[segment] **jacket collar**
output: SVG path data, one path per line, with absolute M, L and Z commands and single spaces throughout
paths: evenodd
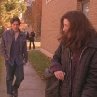
M 14 35 L 14 33 L 13 29 L 10 29 L 9 33 L 12 35 Z M 19 35 L 22 36 L 23 34 L 19 29 Z

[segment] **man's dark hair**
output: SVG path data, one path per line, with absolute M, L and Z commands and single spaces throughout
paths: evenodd
M 12 24 L 16 21 L 20 24 L 21 23 L 19 18 L 17 17 L 13 17 L 10 21 L 11 25 Z
M 96 31 L 88 19 L 84 14 L 85 13 L 83 13 L 79 11 L 70 11 L 66 13 L 62 16 L 61 21 L 60 29 L 61 35 L 61 36 L 59 40 L 60 40 L 65 43 L 66 46 L 69 47 L 70 47 L 70 46 L 75 48 L 79 48 L 86 45 L 93 37 L 95 37 L 96 34 L 97 36 Z M 72 33 L 71 34 L 71 38 L 68 40 L 67 36 L 65 35 L 64 34 L 63 28 L 64 26 L 63 22 L 65 18 L 66 19 L 70 22 L 70 27 L 68 32 Z

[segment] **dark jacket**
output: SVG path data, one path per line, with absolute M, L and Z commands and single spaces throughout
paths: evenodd
M 72 93 L 72 97 L 97 97 L 97 39 L 93 40 L 92 42 L 88 43 L 88 44 L 82 51 L 79 59 L 79 63 L 77 67 L 76 73 L 74 79 L 74 86 L 75 87 L 71 88 L 71 72 L 72 74 L 71 69 L 71 57 L 70 50 L 61 44 L 59 46 L 57 50 L 56 50 L 52 60 L 52 64 L 51 69 L 52 72 L 60 70 L 65 71 L 66 75 L 65 73 L 65 78 L 63 82 L 60 90 L 61 96 L 62 97 L 70 97 L 70 95 L 68 94 Z
M 34 42 L 35 33 L 33 32 L 30 33 L 30 35 L 27 31 L 27 39 L 32 42 Z
M 1 42 L 1 46 L 0 47 L 1 47 L 0 51 L 1 49 L 1 53 L 4 57 L 6 60 L 6 58 L 10 60 L 11 56 L 10 57 L 10 52 L 12 44 L 13 39 L 14 37 L 14 33 L 12 29 L 11 29 L 9 30 L 8 30 L 4 32 L 3 31 Z M 19 51 L 18 60 L 18 64 L 22 64 L 24 60 L 26 63 L 28 59 L 27 47 L 26 42 L 26 37 L 23 32 L 20 32 L 19 45 Z

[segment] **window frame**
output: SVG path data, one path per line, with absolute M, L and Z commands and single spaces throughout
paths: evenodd
M 82 3 L 82 11 L 87 17 L 89 13 L 89 9 L 90 0 L 83 0 Z M 85 8 L 88 7 L 88 9 Z M 87 10 L 88 10 L 88 11 L 84 11 Z

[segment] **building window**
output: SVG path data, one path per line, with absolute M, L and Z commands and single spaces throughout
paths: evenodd
M 46 0 L 46 4 L 50 2 L 51 1 L 53 0 Z
M 90 0 L 78 0 L 78 10 L 82 11 L 87 17 L 89 13 L 89 6 Z
M 83 0 L 82 3 L 82 10 L 85 15 L 88 16 L 89 12 L 89 6 L 90 0 Z

